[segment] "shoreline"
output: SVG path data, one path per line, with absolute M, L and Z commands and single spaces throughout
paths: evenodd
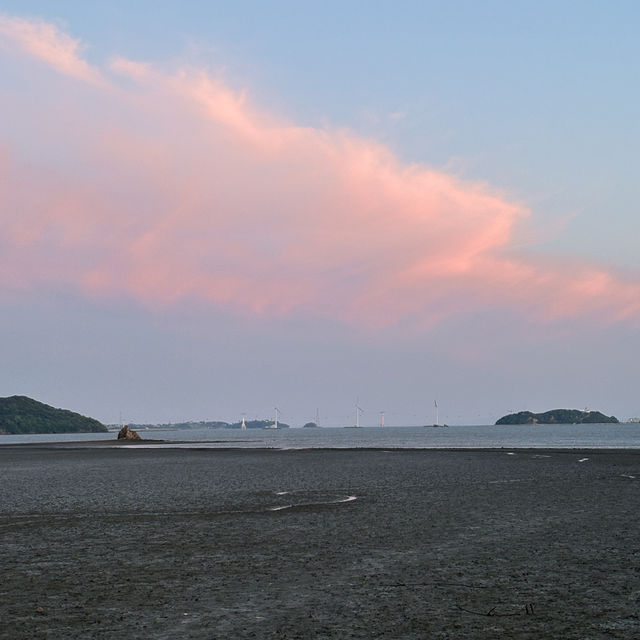
M 416 447 L 390 446 L 362 447 L 354 446 L 336 447 L 318 446 L 314 447 L 268 446 L 251 447 L 247 446 L 234 446 L 238 443 L 247 443 L 251 441 L 208 440 L 204 441 L 140 440 L 131 441 L 123 440 L 98 440 L 92 441 L 29 442 L 11 443 L 0 443 L 0 450 L 17 448 L 42 449 L 96 449 L 129 447 L 152 450 L 167 450 L 186 451 L 191 450 L 213 452 L 244 452 L 251 453 L 266 452 L 341 452 L 457 452 L 530 453 L 534 454 L 564 452 L 612 453 L 616 452 L 634 454 L 640 454 L 640 447 L 590 447 L 586 446 L 566 447 L 512 447 L 508 446 L 494 447 L 455 447 L 433 446 Z M 231 446 L 214 446 L 222 444 Z

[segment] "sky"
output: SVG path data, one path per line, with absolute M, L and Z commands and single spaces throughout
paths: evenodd
M 322 426 L 352 425 L 356 401 L 364 409 L 360 424 L 398 426 L 432 423 L 437 400 L 440 419 L 450 424 L 490 424 L 509 411 L 590 408 L 625 419 L 639 415 L 640 277 L 638 258 L 640 183 L 637 179 L 640 44 L 634 31 L 640 17 L 638 2 L 546 1 L 249 2 L 0 1 L 0 396 L 22 394 L 108 422 L 154 423 L 272 417 L 278 405 L 282 420 L 297 427 L 319 415 Z

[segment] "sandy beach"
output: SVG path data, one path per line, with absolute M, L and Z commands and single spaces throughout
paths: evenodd
M 640 487 L 640 451 L 452 451 L 312 450 L 306 451 L 153 449 L 63 445 L 0 446 L 0 469 L 4 487 L 0 499 L 0 639 L 197 638 L 532 638 L 635 638 L 640 636 L 640 559 L 637 504 Z

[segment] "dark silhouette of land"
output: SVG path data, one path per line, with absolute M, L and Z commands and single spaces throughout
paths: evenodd
M 572 409 L 557 409 L 541 413 L 533 413 L 529 411 L 524 411 L 504 416 L 497 421 L 495 425 L 537 424 L 594 424 L 619 423 L 618 419 L 614 416 L 607 416 L 597 411 L 583 411 Z
M 0 433 L 9 434 L 99 432 L 106 432 L 107 428 L 103 424 L 96 420 L 65 409 L 58 409 L 25 396 L 12 396 L 0 398 Z

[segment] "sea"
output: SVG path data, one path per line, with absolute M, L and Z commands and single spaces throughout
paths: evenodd
M 621 423 L 616 424 L 548 425 L 481 425 L 438 427 L 400 427 L 318 428 L 254 429 L 243 430 L 235 429 L 143 429 L 138 431 L 142 439 L 149 441 L 129 446 L 157 448 L 205 448 L 296 449 L 332 448 L 343 449 L 487 449 L 514 448 L 567 449 L 640 449 L 640 423 Z M 0 435 L 0 445 L 27 443 L 87 443 L 117 439 L 117 432 L 101 433 L 39 434 Z

